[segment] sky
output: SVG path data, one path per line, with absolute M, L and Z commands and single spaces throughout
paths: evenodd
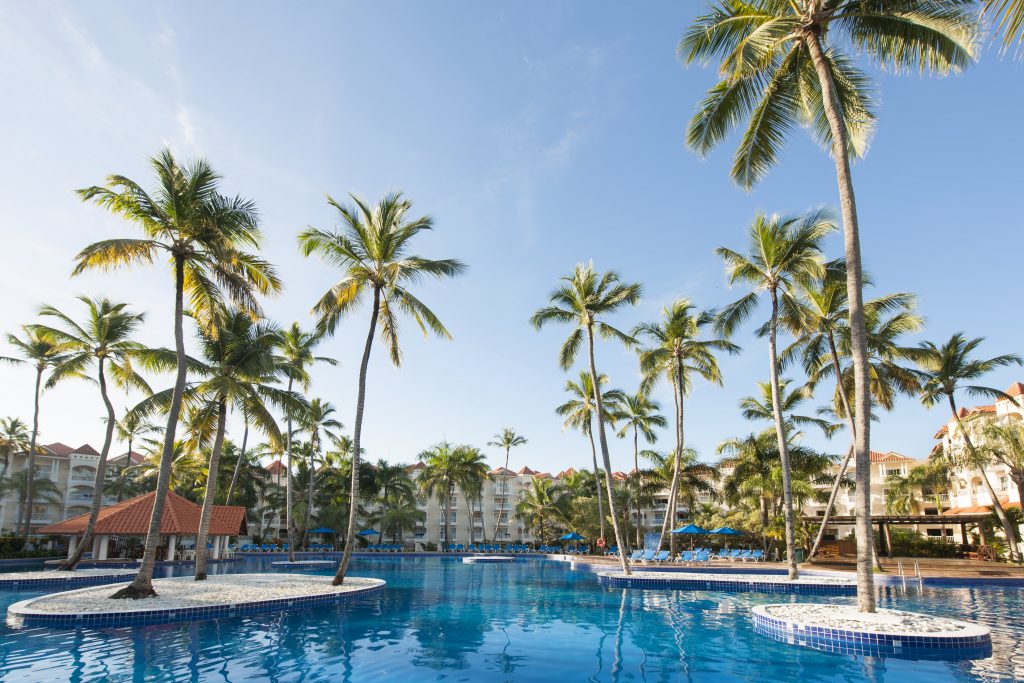
M 79 295 L 108 296 L 148 315 L 138 339 L 151 346 L 172 345 L 173 286 L 166 266 L 69 278 L 73 256 L 96 239 L 136 235 L 137 228 L 80 201 L 73 191 L 118 172 L 152 187 L 147 158 L 167 145 L 182 159 L 205 156 L 223 176 L 223 191 L 257 201 L 265 237 L 263 252 L 286 283 L 282 295 L 264 304 L 271 320 L 312 326 L 311 307 L 338 275 L 328 266 L 298 254 L 295 235 L 306 226 L 335 227 L 335 215 L 324 198 L 353 192 L 372 200 L 399 188 L 436 226 L 415 247 L 426 258 L 461 258 L 470 268 L 460 279 L 425 283 L 416 291 L 453 333 L 453 340 L 424 339 L 410 320 L 401 328 L 405 363 L 394 369 L 379 346 L 370 363 L 363 439 L 368 458 L 408 462 L 440 439 L 481 446 L 496 466 L 504 453 L 485 444 L 504 426 L 514 427 L 530 441 L 512 452 L 511 465 L 553 472 L 590 463 L 589 445 L 555 416 L 567 378 L 556 358 L 568 328 L 532 329 L 528 319 L 576 263 L 587 262 L 645 286 L 641 303 L 611 319 L 623 329 L 657 318 L 663 306 L 685 296 L 703 308 L 722 306 L 745 293 L 727 285 L 716 246 L 744 247 L 746 229 L 757 212 L 797 213 L 838 203 L 833 162 L 802 130 L 794 131 L 777 167 L 749 194 L 728 178 L 735 135 L 704 160 L 685 148 L 685 124 L 715 77 L 714 68 L 682 65 L 674 53 L 679 37 L 704 3 L 667 1 L 638 3 L 527 0 L 522 2 L 90 3 L 0 1 L 0 292 L 0 332 L 18 332 L 44 302 L 80 316 Z M 986 43 L 976 66 L 949 78 L 886 74 L 869 65 L 877 87 L 879 123 L 870 151 L 854 168 L 865 266 L 876 281 L 870 293 L 915 292 L 928 327 L 906 343 L 947 340 L 956 331 L 985 338 L 982 355 L 1022 352 L 1019 301 L 1022 246 L 1023 65 Z M 736 404 L 767 377 L 767 346 L 751 332 L 768 314 L 765 307 L 735 338 L 745 351 L 722 361 L 724 388 L 697 382 L 686 404 L 686 442 L 710 461 L 720 441 L 762 428 L 741 418 Z M 103 409 L 94 385 L 69 381 L 42 395 L 40 440 L 101 445 Z M 311 395 L 330 401 L 351 432 L 359 360 L 370 313 L 356 311 L 320 349 L 341 365 L 316 367 Z M 924 458 L 947 414 L 906 397 L 872 429 L 872 447 Z M 32 371 L 0 364 L 0 416 L 31 417 Z M 634 392 L 640 379 L 635 354 L 610 341 L 597 342 L 597 365 L 615 387 Z M 612 439 L 613 468 L 632 468 L 632 444 Z M 1024 368 L 994 371 L 985 382 L 1002 389 L 1024 376 Z M 811 434 L 807 443 L 833 453 L 846 450 L 842 435 L 830 442 Z M 672 393 L 662 386 L 654 394 L 671 418 Z M 122 410 L 140 397 L 117 393 L 114 401 Z M 828 257 L 842 255 L 837 235 L 827 241 Z M 670 430 L 653 447 L 672 449 Z M 171 376 L 157 376 L 152 386 L 169 387 Z

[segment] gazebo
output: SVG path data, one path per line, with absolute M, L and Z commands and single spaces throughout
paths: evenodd
M 110 537 L 146 536 L 152 514 L 155 492 L 150 492 L 125 501 L 101 508 L 94 530 L 92 557 L 97 560 L 107 560 Z M 171 491 L 167 491 L 160 526 L 160 533 L 166 540 L 166 560 L 174 561 L 178 542 L 183 537 L 197 537 L 201 516 L 201 506 Z M 213 557 L 218 558 L 227 547 L 229 537 L 247 534 L 246 509 L 241 506 L 214 506 L 209 532 L 213 550 Z M 69 536 L 68 551 L 70 557 L 87 525 L 89 514 L 85 513 L 39 529 L 38 533 Z

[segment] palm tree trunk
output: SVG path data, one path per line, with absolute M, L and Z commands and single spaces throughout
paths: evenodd
M 1016 538 L 1015 530 L 1004 510 L 982 464 L 978 469 L 992 502 L 992 507 L 1004 530 L 1010 550 L 1011 561 L 1020 563 L 1021 557 Z M 952 413 L 973 460 L 978 463 L 978 455 L 970 436 L 961 420 L 956 407 L 952 393 L 947 394 Z
M 593 387 L 597 420 L 599 440 L 605 472 L 605 480 L 607 491 L 609 513 L 611 517 L 616 543 L 620 550 L 619 557 L 623 571 L 627 576 L 631 573 L 626 557 L 626 553 L 621 551 L 627 547 L 623 540 L 618 516 L 616 512 L 613 489 L 610 458 L 604 424 L 603 404 L 594 353 L 593 332 L 592 326 L 588 325 L 587 329 L 590 373 Z
M 681 457 L 684 445 L 683 407 L 681 394 L 683 387 L 681 367 L 677 366 L 675 370 L 675 380 L 673 384 L 673 395 L 676 411 L 676 447 L 674 455 L 673 474 L 667 506 L 659 538 L 658 549 L 661 550 L 665 537 L 675 520 L 675 510 L 678 494 Z M 670 554 L 674 556 L 674 543 L 670 539 Z
M 288 558 L 290 562 L 295 562 L 295 538 L 296 534 L 293 511 L 294 498 L 293 485 L 293 446 L 292 442 L 293 422 L 290 408 L 286 408 L 287 413 L 286 428 L 287 432 L 286 437 L 286 505 L 285 518 L 288 537 Z M 290 395 L 293 389 L 293 377 L 289 377 L 287 389 Z
M 241 467 L 246 455 L 249 426 L 247 416 L 243 412 L 243 436 L 240 453 L 232 474 L 232 479 L 227 494 L 225 505 L 231 505 L 233 494 L 237 485 Z
M 446 486 L 446 498 L 444 502 L 445 518 L 445 543 L 450 546 L 451 542 L 451 526 L 450 522 L 451 510 L 451 499 L 453 495 L 453 487 L 449 485 L 450 486 Z
M 360 366 L 355 422 L 353 434 L 353 444 L 351 460 L 350 511 L 347 528 L 345 549 L 332 585 L 341 585 L 344 581 L 355 540 L 355 522 L 358 506 L 358 495 L 362 422 L 365 403 L 366 376 L 380 307 L 380 288 L 375 286 L 370 324 Z
M 196 555 L 195 580 L 200 581 L 207 579 L 206 569 L 207 561 L 206 552 L 210 526 L 217 490 L 220 457 L 222 452 L 226 428 L 227 410 L 227 402 L 225 397 L 221 396 L 219 400 L 218 413 L 218 425 L 209 463 L 207 480 L 201 514 L 200 525 L 196 542 Z
M 598 507 L 600 535 L 601 539 L 606 537 L 605 528 L 605 520 L 602 490 L 599 469 L 596 452 L 596 445 L 593 437 L 592 422 L 591 418 L 591 426 L 588 430 L 588 437 L 591 444 L 593 468 L 595 480 L 596 492 Z
M 766 556 L 768 556 L 769 548 L 768 527 L 770 522 L 769 501 L 763 494 L 760 498 L 760 512 L 762 527 L 762 537 L 763 549 Z
M 106 470 L 106 464 L 112 441 L 115 424 L 115 413 L 114 408 L 108 396 L 105 375 L 105 358 L 101 356 L 98 360 L 98 382 L 102 399 L 107 412 L 107 424 L 103 446 L 100 453 L 94 480 L 94 495 L 86 528 L 80 542 L 71 556 L 61 563 L 57 570 L 68 571 L 73 571 L 81 560 L 86 548 L 91 546 L 96 522 L 102 505 L 102 501 Z
M 844 229 L 844 240 L 851 339 L 851 353 L 854 370 L 855 398 L 855 462 L 857 485 L 856 516 L 858 605 L 861 612 L 874 612 L 876 599 L 871 564 L 873 545 L 871 518 L 870 418 L 871 412 L 871 399 L 869 391 L 869 366 L 863 297 L 863 281 L 857 212 L 848 151 L 848 140 L 837 93 L 817 32 L 808 31 L 804 37 L 821 86 L 825 113 L 830 127 Z
M 384 531 L 383 522 L 386 518 L 389 492 L 387 483 L 385 485 L 382 492 L 381 505 L 381 511 L 380 516 L 381 522 L 378 537 L 378 544 L 382 543 Z
M 140 570 L 131 584 L 116 592 L 110 597 L 137 599 L 157 596 L 152 581 L 160 535 L 160 526 L 172 469 L 176 429 L 180 414 L 187 375 L 187 368 L 184 344 L 183 321 L 184 256 L 175 255 L 175 307 L 174 330 L 177 367 L 175 383 L 169 408 L 168 417 L 152 509 Z
M 774 288 L 770 290 L 772 305 L 769 334 L 770 381 L 773 413 L 781 462 L 783 493 L 783 513 L 785 524 L 785 536 L 789 577 L 792 581 L 798 578 L 798 568 L 795 555 L 795 536 L 791 473 L 787 433 L 783 419 L 780 399 L 779 372 L 776 347 L 777 343 L 778 304 L 777 292 Z
M 504 506 L 506 491 L 503 491 L 501 496 L 499 498 L 499 510 L 494 529 L 493 539 L 497 542 L 502 516 L 504 512 Z M 510 458 L 510 446 L 506 446 L 506 456 L 504 470 L 507 472 Z M 503 471 L 502 476 L 503 488 L 507 489 L 507 478 Z
M 642 548 L 642 531 L 641 516 L 640 497 L 638 494 L 635 501 L 636 519 L 636 537 L 637 541 L 635 547 Z M 639 484 L 639 479 L 640 473 L 638 461 L 638 430 L 634 424 L 634 476 Z
M 34 399 L 33 420 L 33 425 L 27 461 L 26 483 L 20 518 L 24 522 L 23 537 L 27 542 L 31 526 L 32 508 L 32 490 L 33 486 L 36 443 L 38 432 L 38 422 L 41 387 L 41 380 L 44 368 L 42 365 L 37 365 Z
M 310 438 L 308 463 L 309 477 L 307 492 L 307 501 L 304 519 L 304 527 L 301 538 L 301 547 L 307 547 L 309 531 L 311 528 L 313 500 L 315 483 L 314 479 L 315 473 L 315 457 L 318 446 L 318 441 L 317 432 L 315 429 Z

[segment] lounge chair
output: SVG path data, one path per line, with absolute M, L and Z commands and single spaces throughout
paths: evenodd
M 688 564 L 693 561 L 694 553 L 691 551 L 682 551 L 678 558 L 678 563 Z
M 759 562 L 764 561 L 764 551 L 760 549 L 751 552 L 749 559 L 755 562 Z
M 638 562 L 641 558 L 644 551 L 641 549 L 635 549 L 627 559 L 630 562 Z
M 666 550 L 661 550 L 657 554 L 652 561 L 656 564 L 661 564 L 665 562 L 670 560 L 670 551 Z
M 645 550 L 641 556 L 640 561 L 645 565 L 653 561 L 656 555 L 656 550 Z
M 751 550 L 742 550 L 736 559 L 738 559 L 744 562 L 751 557 Z

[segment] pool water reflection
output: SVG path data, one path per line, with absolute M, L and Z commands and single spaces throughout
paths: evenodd
M 924 592 L 885 589 L 879 604 L 983 622 L 992 627 L 993 657 L 970 662 L 919 662 L 834 655 L 777 643 L 754 633 L 748 612 L 751 605 L 783 601 L 847 601 L 851 598 L 834 598 L 601 588 L 595 576 L 554 562 L 532 561 L 492 565 L 463 564 L 459 558 L 381 558 L 355 558 L 352 574 L 384 578 L 388 585 L 383 595 L 352 604 L 295 612 L 154 627 L 93 630 L 2 629 L 0 641 L 0 680 L 143 681 L 215 680 L 226 681 L 499 681 L 823 681 L 988 681 L 1024 679 L 1024 614 L 1021 589 L 926 588 Z M 269 557 L 216 567 L 219 572 L 271 571 Z M 32 593 L 0 593 L 0 610 Z

